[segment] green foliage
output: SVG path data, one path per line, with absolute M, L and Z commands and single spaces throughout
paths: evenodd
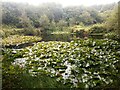
M 48 27 L 50 24 L 49 18 L 45 15 L 44 15 L 40 17 L 40 24 L 43 28 L 48 29 Z
M 114 32 L 110 32 L 110 33 L 105 34 L 105 37 L 110 39 L 119 40 L 119 36 Z
M 3 55 L 2 68 L 2 89 L 6 90 L 7 89 L 17 89 L 32 88 L 62 88 L 66 87 L 62 84 L 58 82 L 57 82 L 55 78 L 48 77 L 47 75 L 43 74 L 41 74 L 36 77 L 31 76 L 30 74 L 25 72 L 26 71 L 25 68 L 23 68 L 17 65 L 13 65 L 13 61 L 15 58 L 19 58 L 23 56 L 20 56 L 24 54 L 24 52 L 20 50 L 18 51 L 13 51 L 9 49 L 5 50 L 3 52 L 4 57 Z
M 86 28 L 81 22 L 80 25 L 75 25 L 71 27 L 70 28 L 72 32 L 72 33 L 76 33 L 78 31 L 82 30 L 86 31 Z
M 107 29 L 111 31 L 115 31 L 115 33 L 118 28 L 118 7 L 117 6 L 115 7 L 114 8 L 110 14 L 106 21 L 106 25 Z
M 80 30 L 73 31 L 77 34 L 76 35 L 82 38 L 84 37 L 88 37 L 88 32 L 83 28 L 78 29 Z
M 115 40 L 116 38 L 120 39 L 120 34 L 119 21 L 120 17 L 119 19 L 120 13 L 119 15 L 120 9 L 120 4 L 118 3 L 111 12 L 108 18 L 107 18 L 105 26 L 106 26 L 109 31 L 109 32 L 113 33 L 111 32 L 115 32 L 117 36 L 116 35 Z M 113 36 L 113 34 L 111 34 L 111 36 Z M 110 34 L 108 35 L 110 36 Z M 114 37 L 110 37 L 112 38 Z
M 73 7 L 74 6 L 68 7 L 63 8 L 61 5 L 53 3 L 47 3 L 36 7 L 34 6 L 24 4 L 16 3 L 3 2 L 3 11 L 2 16 L 3 16 L 2 20 L 4 24 L 9 25 L 14 25 L 20 28 L 24 26 L 26 24 L 23 22 L 27 22 L 28 20 L 33 24 L 31 25 L 37 28 L 42 26 L 44 27 L 51 23 L 51 21 L 55 21 L 55 23 L 60 23 L 62 19 L 67 25 L 67 26 L 78 25 L 82 22 L 83 24 L 88 25 L 89 25 L 102 22 L 103 20 L 102 16 L 101 18 L 101 13 L 96 10 L 94 9 L 96 8 L 88 7 L 79 6 Z M 114 7 L 112 5 L 108 7 L 112 7 L 110 8 Z M 108 8 L 107 10 L 109 10 Z M 103 11 L 105 11 L 104 9 Z
M 15 35 L 2 39 L 2 45 L 5 46 L 16 45 L 16 46 L 21 44 L 35 42 L 40 41 L 42 39 L 40 37 L 32 36 L 24 36 Z
M 46 75 L 52 78 L 56 79 L 56 81 L 57 81 L 64 84 L 66 87 L 73 88 L 73 87 L 78 88 L 88 88 L 92 87 L 97 88 L 104 88 L 108 87 L 110 88 L 115 87 L 113 88 L 119 87 L 119 83 L 120 83 L 118 79 L 119 75 L 118 71 L 119 69 L 118 65 L 120 57 L 119 56 L 120 53 L 119 53 L 118 49 L 120 48 L 120 44 L 116 41 L 107 39 L 101 40 L 97 40 L 87 39 L 85 40 L 80 40 L 68 42 L 58 42 L 54 41 L 46 42 L 41 42 L 37 43 L 32 47 L 28 47 L 22 50 L 15 53 L 14 54 L 13 56 L 15 56 L 22 52 L 22 56 L 15 59 L 13 65 L 17 65 L 24 68 L 25 72 L 31 76 L 31 78 L 37 78 L 40 75 Z M 20 61 L 24 59 L 25 59 L 25 63 Z M 50 83 L 45 83 L 49 86 Z M 31 85 L 29 82 L 27 86 Z M 17 50 L 12 50 L 13 53 L 13 51 L 15 52 Z M 32 81 L 31 79 L 29 80 Z
M 92 26 L 91 26 L 89 30 L 89 34 L 99 34 L 103 33 L 103 34 L 107 32 L 107 31 L 106 27 L 102 24 L 96 24 Z
M 7 37 L 11 35 L 16 35 L 17 34 L 21 35 L 24 34 L 24 30 L 23 29 L 11 28 L 2 28 L 2 30 L 0 30 L 0 36 L 3 38 Z
M 24 28 L 23 31 L 20 32 L 20 34 L 22 33 L 25 35 L 38 35 L 38 32 L 41 34 L 51 33 L 57 31 L 63 31 L 64 33 L 64 28 L 71 26 L 78 25 L 85 27 L 83 26 L 86 25 L 92 25 L 97 23 L 101 23 L 105 21 L 105 18 L 109 17 L 106 22 L 107 25 L 104 27 L 107 27 L 108 30 L 112 30 L 117 29 L 117 23 L 116 25 L 117 18 L 117 13 L 116 12 L 117 10 L 110 15 L 111 11 L 114 10 L 115 5 L 117 8 L 117 4 L 104 5 L 87 7 L 79 6 L 72 7 L 74 6 L 66 7 L 62 7 L 61 5 L 53 3 L 47 3 L 36 7 L 34 6 L 24 4 L 14 3 L 5 3 L 4 1 L 3 6 L 3 19 L 2 17 L 3 24 L 9 25 L 13 25 L 17 27 L 18 28 Z M 2 34 L 2 36 L 9 36 L 10 33 L 7 34 L 2 31 L 0 31 Z M 39 31 L 34 30 L 34 26 L 36 28 L 40 28 L 41 31 Z M 104 28 L 100 27 L 101 29 L 101 31 L 96 29 L 99 29 L 97 28 L 92 28 L 95 29 L 99 32 L 99 31 L 101 32 Z M 119 32 L 118 29 L 117 31 Z M 15 6 L 15 10 L 14 8 Z M 114 14 L 115 12 L 116 14 Z M 19 34 L 18 32 L 17 34 Z
M 3 38 L 2 42 L 3 46 L 9 46 L 13 45 L 17 46 L 21 44 L 30 43 L 36 42 L 41 40 L 41 37 L 31 36 L 32 35 L 38 35 L 46 33 L 51 33 L 56 34 L 72 32 L 77 34 L 80 36 L 87 34 L 93 35 L 97 34 L 98 35 L 103 35 L 110 39 L 103 39 L 95 40 L 91 39 L 79 40 L 68 42 L 61 42 L 57 41 L 43 42 L 35 43 L 35 46 L 27 47 L 23 49 L 7 49 L 3 48 L 3 62 L 2 68 L 3 70 L 3 89 L 11 88 L 101 88 L 105 89 L 106 87 L 111 88 L 119 88 L 120 82 L 119 78 L 120 74 L 119 72 L 120 68 L 120 43 L 115 40 L 118 39 L 120 35 L 119 33 L 120 31 L 117 27 L 118 25 L 118 16 L 117 8 L 113 9 L 116 5 L 116 4 L 86 7 L 80 6 L 62 7 L 61 5 L 53 3 L 47 3 L 36 7 L 26 4 L 8 3 L 3 2 L 3 10 L 2 17 L 3 15 L 2 22 L 6 25 L 0 32 Z M 103 22 L 107 17 L 106 25 L 100 24 L 96 24 Z M 59 41 L 59 35 L 56 37 L 52 37 Z M 67 36 L 61 38 L 69 38 L 66 33 Z M 29 36 L 19 36 L 21 35 L 31 35 Z M 85 25 L 91 25 L 86 27 Z M 13 34 L 15 36 L 9 36 Z M 111 13 L 112 9 L 114 11 Z M 111 39 L 116 39 L 112 41 Z M 91 26 L 92 24 L 96 25 Z
M 3 25 L 1 30 L 0 28 L 0 36 L 3 38 L 5 38 L 11 35 L 29 35 L 40 36 L 41 34 L 41 29 L 40 28 L 36 28 L 36 29 L 30 26 L 29 27 L 21 28 L 17 28 L 14 26 L 10 26 L 4 25 Z
M 21 11 L 20 13 L 18 6 L 19 8 L 19 4 L 11 3 L 2 3 L 2 23 L 6 24 L 7 25 L 14 25 L 18 24 L 20 20 L 19 17 L 21 13 Z
M 120 21 L 120 0 L 118 3 L 118 26 L 117 33 L 119 36 L 119 40 L 120 38 L 120 25 L 119 27 Z
M 29 27 L 25 27 L 24 30 L 24 34 L 27 35 L 36 35 L 37 33 L 32 26 L 27 26 Z

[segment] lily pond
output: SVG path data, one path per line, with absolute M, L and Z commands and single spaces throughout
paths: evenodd
M 31 46 L 20 49 L 4 49 L 3 52 L 3 74 L 10 76 L 10 74 L 14 75 L 15 68 L 17 68 L 17 74 L 22 72 L 22 74 L 27 73 L 32 77 L 37 77 L 40 75 L 46 75 L 47 77 L 54 78 L 57 82 L 61 83 L 66 86 L 64 87 L 73 88 L 89 88 L 112 87 L 119 86 L 120 82 L 120 71 L 119 73 L 120 65 L 120 61 L 119 63 L 120 57 L 120 44 L 118 41 L 107 39 L 87 39 L 89 38 L 85 39 L 72 40 L 68 42 L 58 41 L 46 41 L 48 42 L 42 41 L 34 44 L 34 46 Z M 5 64 L 6 61 L 9 62 L 9 66 Z M 4 68 L 6 67 L 10 68 L 8 69 Z

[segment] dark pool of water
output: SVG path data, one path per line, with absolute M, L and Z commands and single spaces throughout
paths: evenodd
M 81 39 L 79 38 L 83 39 L 81 38 L 86 38 L 87 37 L 88 38 L 101 39 L 104 37 L 101 35 L 90 35 L 92 36 L 78 34 L 47 34 L 45 35 L 41 35 L 42 37 L 42 41 L 65 41 L 66 42 L 67 41 L 68 42 L 72 40 Z
M 83 36 L 79 35 L 73 34 L 47 34 L 49 35 L 45 34 L 47 35 L 42 35 L 42 41 L 60 41 L 71 42 L 69 41 L 73 40 L 81 38 L 84 38 L 86 36 L 81 35 Z

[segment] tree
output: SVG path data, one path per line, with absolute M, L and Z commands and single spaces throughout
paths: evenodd
M 120 0 L 118 3 L 118 28 L 117 33 L 118 31 L 119 38 L 120 40 Z
M 57 25 L 60 29 L 61 32 L 63 29 L 63 27 L 67 26 L 67 24 L 65 20 L 59 20 L 58 24 Z
M 117 32 L 118 28 L 118 7 L 116 6 L 113 10 L 110 15 L 107 19 L 106 22 L 106 26 L 108 29 L 108 30 Z
M 50 31 L 56 31 L 57 27 L 55 21 L 53 21 L 55 20 L 51 21 L 50 26 Z
M 69 19 L 70 25 L 71 26 L 76 24 L 76 22 L 75 18 L 71 18 Z
M 23 8 L 22 13 L 22 14 L 20 18 L 21 22 L 20 22 L 22 26 L 23 27 L 25 32 L 23 32 L 27 35 L 32 35 L 36 34 L 34 31 L 33 27 L 30 20 L 27 16 L 25 10 Z
M 2 3 L 2 23 L 3 23 L 7 25 L 17 25 L 19 22 L 19 18 L 18 17 L 20 16 L 20 12 L 18 10 L 18 5 L 13 3 Z
M 42 34 L 48 33 L 50 26 L 50 21 L 48 17 L 44 14 L 44 16 L 43 14 L 40 18 L 40 26 L 43 28 L 41 30 Z
M 40 18 L 40 26 L 44 28 L 44 29 L 48 29 L 49 25 L 50 25 L 50 21 L 48 17 L 44 14 L 44 16 L 43 14 Z

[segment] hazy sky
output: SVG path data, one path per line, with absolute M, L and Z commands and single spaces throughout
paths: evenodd
M 30 4 L 37 5 L 42 4 L 40 3 L 53 2 L 58 3 L 63 5 L 64 6 L 70 6 L 81 5 L 88 6 L 93 5 L 106 4 L 120 1 L 120 0 L 3 0 L 1 1 L 5 1 L 18 2 L 26 2 Z

